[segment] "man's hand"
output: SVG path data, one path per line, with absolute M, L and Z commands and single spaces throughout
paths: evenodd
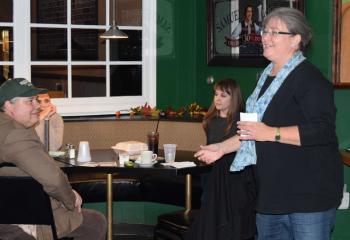
M 75 207 L 80 214 L 81 212 L 82 199 L 81 197 L 76 191 L 72 189 L 73 193 L 74 193 L 76 198 L 75 203 Z

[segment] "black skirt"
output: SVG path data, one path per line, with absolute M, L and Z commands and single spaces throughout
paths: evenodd
M 234 158 L 234 154 L 226 155 L 215 163 L 210 173 L 206 184 L 205 195 L 203 196 L 201 209 L 194 222 L 186 234 L 186 240 L 236 240 L 249 239 L 254 237 L 256 231 L 255 220 L 255 208 L 256 194 L 254 176 L 252 167 L 248 167 L 239 172 L 230 172 L 229 169 Z

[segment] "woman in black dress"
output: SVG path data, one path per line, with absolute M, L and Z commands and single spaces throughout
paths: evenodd
M 230 168 L 235 152 L 224 156 L 213 164 L 212 170 L 207 177 L 205 185 L 203 190 L 202 205 L 198 215 L 186 235 L 186 240 L 232 240 L 253 239 L 255 232 L 255 186 L 253 172 L 251 168 L 247 168 L 240 172 L 230 172 Z M 214 87 L 214 97 L 213 102 L 203 122 L 203 127 L 205 131 L 207 139 L 207 144 L 217 143 L 231 137 L 236 134 L 236 123 L 239 119 L 239 112 L 243 110 L 243 101 L 240 89 L 237 83 L 231 79 L 226 79 L 217 83 Z

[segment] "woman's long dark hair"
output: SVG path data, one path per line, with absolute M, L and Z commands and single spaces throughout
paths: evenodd
M 228 108 L 227 119 L 226 117 L 227 123 L 226 134 L 228 134 L 232 127 L 233 121 L 238 118 L 238 116 L 239 112 L 244 111 L 244 104 L 240 88 L 236 81 L 232 79 L 228 78 L 225 79 L 220 81 L 214 85 L 214 93 L 216 89 L 217 90 L 220 90 L 226 93 L 231 96 L 231 101 L 229 109 Z M 205 116 L 203 120 L 203 127 L 206 132 L 208 125 L 211 120 L 212 119 L 219 116 L 219 111 L 217 110 L 213 101 Z

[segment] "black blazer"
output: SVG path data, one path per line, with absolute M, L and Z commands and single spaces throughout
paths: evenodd
M 272 142 L 256 142 L 257 159 L 256 174 L 258 186 L 258 199 L 257 208 L 258 212 L 278 214 L 297 212 L 311 212 L 322 211 L 339 206 L 342 197 L 343 179 L 342 161 L 338 149 L 338 143 L 335 131 L 336 110 L 333 99 L 333 87 L 317 68 L 307 61 L 304 61 L 291 72 L 271 101 L 261 121 L 270 126 L 278 127 L 293 126 L 297 125 L 299 130 L 301 146 L 297 146 Z

